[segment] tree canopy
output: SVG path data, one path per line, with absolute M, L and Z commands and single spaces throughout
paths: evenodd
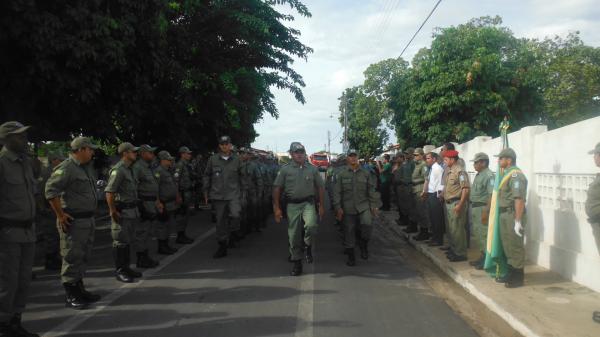
M 213 148 L 218 134 L 228 133 L 236 144 L 247 145 L 257 136 L 253 126 L 264 114 L 279 115 L 270 90 L 274 87 L 291 91 L 299 102 L 304 103 L 302 77 L 292 69 L 294 58 L 304 59 L 313 51 L 299 41 L 300 32 L 285 25 L 295 18 L 278 10 L 284 4 L 302 16 L 310 16 L 308 9 L 299 0 L 240 0 L 220 1 L 198 0 L 145 0 L 37 1 L 7 0 L 0 4 L 0 82 L 0 119 L 5 120 L 15 119 L 35 126 L 31 133 L 34 141 L 67 139 L 75 134 L 84 134 L 108 141 L 126 141 L 155 144 L 172 149 L 184 144 L 199 149 Z

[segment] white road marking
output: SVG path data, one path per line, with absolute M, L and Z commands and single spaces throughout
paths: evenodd
M 96 304 L 93 308 L 77 312 L 70 318 L 42 335 L 42 337 L 55 337 L 68 335 L 84 322 L 101 312 L 108 307 L 114 302 L 131 291 L 144 283 L 145 279 L 149 279 L 174 261 L 179 257 L 215 233 L 215 228 L 209 230 L 199 237 L 195 239 L 194 243 L 179 248 L 178 252 L 161 260 L 158 267 L 144 271 L 144 277 L 135 283 L 126 283 L 109 294 Z

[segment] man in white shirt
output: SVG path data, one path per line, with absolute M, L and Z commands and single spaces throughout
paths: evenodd
M 438 164 L 438 154 L 434 152 L 430 152 L 425 155 L 426 163 L 429 168 L 429 175 L 422 195 L 427 201 L 431 226 L 431 239 L 429 243 L 430 246 L 439 246 L 443 245 L 444 226 L 444 216 L 442 204 L 439 198 L 443 190 L 443 176 L 444 170 L 441 165 Z

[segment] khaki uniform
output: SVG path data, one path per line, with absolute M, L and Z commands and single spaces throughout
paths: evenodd
M 161 165 L 160 165 L 154 169 L 154 176 L 157 181 L 158 185 L 159 199 L 164 206 L 164 210 L 162 214 L 157 214 L 156 235 L 158 240 L 168 240 L 169 236 L 170 230 L 175 228 L 176 224 L 175 223 L 174 214 L 177 210 L 178 206 L 176 202 L 178 193 L 178 187 L 174 177 L 173 176 L 170 171 Z
M 137 184 L 131 165 L 127 165 L 122 159 L 110 169 L 108 182 L 104 192 L 114 193 L 116 205 L 121 217 L 119 223 L 111 219 L 111 231 L 113 242 L 113 247 L 118 248 L 123 248 L 128 247 L 134 242 L 135 236 L 135 228 L 139 226 L 139 212 L 138 207 Z
M 219 243 L 227 242 L 232 234 L 236 235 L 240 228 L 240 216 L 241 208 L 240 201 L 241 187 L 240 183 L 241 169 L 241 162 L 238 156 L 232 154 L 226 159 L 223 158 L 222 154 L 218 153 L 209 158 L 203 177 L 203 186 L 210 199 L 216 214 L 217 220 L 217 239 Z
M 139 203 L 140 220 L 137 224 L 138 226 L 134 229 L 135 235 L 134 247 L 137 252 L 144 252 L 147 248 L 148 238 L 152 229 L 152 226 L 156 219 L 158 211 L 156 207 L 156 203 L 158 199 L 159 188 L 158 183 L 151 168 L 152 164 L 147 162 L 142 159 L 138 159 L 132 166 L 132 170 L 136 181 Z
M 514 203 L 516 199 L 522 199 L 525 203 L 527 191 L 527 180 L 523 173 L 516 172 L 512 172 L 508 181 L 500 187 L 498 195 L 498 202 L 500 214 L 500 231 L 503 248 L 505 254 L 509 265 L 516 269 L 520 269 L 524 267 L 525 254 L 524 243 L 524 237 L 517 235 L 514 230 L 515 222 L 515 212 Z M 525 226 L 526 217 L 524 212 L 521 225 Z
M 59 231 L 57 231 L 56 217 L 45 197 L 45 186 L 52 173 L 53 170 L 49 163 L 49 166 L 43 168 L 40 176 L 37 190 L 40 192 L 37 196 L 36 228 L 38 232 L 39 241 L 36 249 L 40 250 L 40 241 L 43 242 L 43 252 L 47 259 L 58 256 L 60 244 Z
M 487 239 L 488 224 L 482 222 L 482 216 L 484 211 L 489 211 L 488 204 L 493 192 L 495 180 L 494 173 L 488 168 L 485 169 L 477 173 L 473 181 L 469 197 L 471 208 L 471 218 L 472 230 L 480 252 L 484 253 L 486 249 Z
M 585 205 L 585 209 L 586 213 L 589 218 L 590 223 L 600 225 L 600 174 L 597 174 L 595 179 L 590 185 L 588 189 L 587 195 L 587 199 Z
M 372 230 L 372 218 L 371 209 L 382 207 L 379 193 L 376 190 L 376 177 L 366 170 L 359 167 L 354 171 L 350 166 L 346 166 L 339 170 L 336 176 L 336 181 L 334 185 L 334 210 L 343 209 L 344 239 L 344 248 L 355 248 L 357 234 L 365 242 L 370 241 Z
M 427 178 L 428 173 L 428 169 L 425 161 L 415 161 L 415 167 L 412 173 L 412 187 L 411 196 L 413 200 L 415 208 L 413 213 L 415 216 L 414 220 L 424 232 L 430 228 L 429 213 L 426 199 L 420 198 L 423 191 L 424 183 Z
M 97 207 L 97 197 L 95 183 L 97 178 L 96 173 L 91 163 L 83 165 L 74 158 L 70 157 L 57 166 L 50 177 L 45 187 L 45 196 L 47 200 L 60 197 L 61 205 L 65 212 L 74 218 L 67 234 L 59 230 L 61 254 L 63 260 L 61 274 L 61 282 L 74 284 L 83 279 L 93 248 L 95 228 L 94 214 Z
M 303 244 L 311 246 L 317 231 L 318 225 L 315 204 L 316 199 L 315 192 L 320 188 L 324 188 L 324 183 L 316 167 L 308 163 L 301 166 L 294 161 L 281 167 L 273 184 L 274 187 L 280 187 L 287 203 L 288 230 L 288 234 L 291 258 L 293 261 L 302 260 Z M 301 231 L 304 228 L 304 237 Z M 300 225 L 304 220 L 304 226 Z
M 36 213 L 36 204 L 35 200 L 36 186 L 31 159 L 26 155 L 13 152 L 4 147 L 0 152 L 0 323 L 6 323 L 16 314 L 20 314 L 24 311 L 29 291 L 35 248 L 36 235 L 34 221 Z
M 445 177 L 444 188 L 444 197 L 448 227 L 448 233 L 450 249 L 458 256 L 466 256 L 467 250 L 467 246 L 466 227 L 468 206 L 465 204 L 460 212 L 457 215 L 454 211 L 455 206 L 459 203 L 463 189 L 470 188 L 469 178 L 466 172 L 461 165 L 456 164 L 449 168 Z
M 190 206 L 194 205 L 193 195 L 194 191 L 193 190 L 192 169 L 190 164 L 187 160 L 181 159 L 176 163 L 174 176 L 178 184 L 180 194 L 182 199 L 182 203 L 177 214 L 177 231 L 181 233 L 185 231 L 189 222 L 190 214 Z

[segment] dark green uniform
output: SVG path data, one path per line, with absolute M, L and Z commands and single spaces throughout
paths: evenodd
M 408 222 L 414 222 L 415 217 L 415 211 L 414 198 L 412 198 L 412 173 L 414 172 L 415 164 L 413 159 L 405 161 L 399 170 L 400 182 L 401 187 L 398 192 L 402 207 L 404 213 Z
M 523 269 L 525 258 L 524 237 L 517 235 L 514 230 L 515 224 L 515 209 L 514 207 L 516 199 L 521 199 L 526 202 L 527 186 L 528 183 L 525 175 L 521 172 L 514 171 L 510 173 L 510 178 L 500 187 L 498 195 L 498 202 L 500 214 L 500 231 L 503 248 L 505 254 L 509 265 L 516 269 Z M 525 211 L 521 221 L 525 227 Z
M 372 217 L 371 210 L 382 206 L 379 194 L 376 190 L 376 177 L 368 171 L 360 167 L 354 170 L 349 166 L 345 166 L 340 169 L 336 175 L 336 181 L 334 187 L 334 209 L 337 210 L 341 208 L 343 210 L 344 238 L 344 248 L 355 248 L 357 234 L 363 242 L 369 242 L 372 231 Z
M 469 198 L 471 207 L 471 219 L 472 229 L 480 252 L 484 253 L 486 249 L 487 239 L 488 224 L 482 222 L 482 215 L 484 211 L 488 211 L 488 204 L 493 192 L 495 180 L 494 173 L 488 168 L 486 168 L 476 174 L 472 184 Z
M 53 169 L 50 162 L 48 166 L 44 167 L 38 180 L 38 191 L 40 192 L 36 201 L 38 206 L 36 214 L 36 228 L 38 231 L 38 250 L 40 250 L 40 240 L 43 244 L 42 250 L 45 256 L 47 269 L 48 269 L 49 262 L 54 261 L 60 262 L 57 258 L 59 255 L 60 240 L 56 224 L 56 217 L 45 197 L 45 186 L 52 173 Z
M 15 315 L 19 315 L 24 311 L 30 285 L 36 238 L 34 220 L 36 213 L 35 192 L 36 194 L 36 182 L 34 177 L 31 159 L 26 154 L 18 154 L 4 147 L 0 152 L 0 323 L 5 324 Z
M 426 233 L 430 227 L 428 206 L 426 201 L 421 196 L 423 191 L 424 183 L 428 175 L 428 169 L 425 161 L 420 160 L 418 161 L 414 161 L 415 165 L 412 174 L 412 188 L 411 195 L 415 207 L 413 212 L 414 218 L 414 222 L 418 224 L 422 231 Z
M 158 183 L 159 199 L 164 206 L 164 210 L 162 214 L 158 216 L 158 220 L 156 228 L 156 235 L 158 240 L 168 240 L 170 231 L 175 228 L 174 214 L 177 210 L 178 206 L 176 202 L 178 193 L 178 186 L 171 172 L 166 168 L 160 165 L 154 169 L 154 176 Z
M 595 179 L 590 185 L 588 189 L 586 202 L 585 205 L 585 210 L 591 224 L 600 225 L 600 174 L 597 174 Z
M 448 230 L 449 245 L 452 252 L 457 256 L 462 257 L 466 257 L 467 249 L 467 244 L 466 227 L 468 206 L 465 204 L 457 215 L 454 210 L 461 198 L 462 190 L 470 188 L 469 178 L 466 172 L 460 164 L 456 163 L 449 168 L 444 182 L 444 197 L 448 226 Z
M 193 193 L 192 168 L 188 160 L 181 159 L 176 163 L 174 176 L 178 184 L 179 190 L 182 200 L 181 206 L 177 216 L 177 232 L 185 232 L 186 229 L 189 222 L 190 214 L 190 208 L 193 204 Z
M 315 193 L 319 188 L 324 188 L 324 183 L 319 173 L 317 168 L 310 164 L 299 165 L 295 161 L 281 167 L 272 186 L 281 188 L 287 204 L 288 231 L 291 259 L 297 261 L 302 259 L 303 245 L 311 246 L 317 231 L 318 226 L 315 205 L 316 198 Z M 301 221 L 304 220 L 304 241 L 303 239 Z
M 135 236 L 134 247 L 137 252 L 145 252 L 147 249 L 147 241 L 158 212 L 156 207 L 158 199 L 159 188 L 157 179 L 156 179 L 152 170 L 152 163 L 147 162 L 142 159 L 138 159 L 132 166 L 133 171 L 137 186 L 138 198 L 140 201 L 139 207 L 140 215 L 140 221 L 136 224 L 138 225 L 135 229 Z
M 263 196 L 259 194 L 259 190 L 263 185 L 262 176 L 259 171 L 259 169 L 255 161 L 249 160 L 242 164 L 241 171 L 241 186 L 242 214 L 244 214 L 245 232 L 248 232 L 252 230 L 260 230 L 260 218 L 259 220 L 260 213 L 258 209 L 261 205 L 262 199 L 259 199 Z
M 240 227 L 240 214 L 241 210 L 240 199 L 240 188 L 241 162 L 238 156 L 234 154 L 226 157 L 218 153 L 209 158 L 204 174 L 203 181 L 203 186 L 215 210 L 217 221 L 216 227 L 217 231 L 217 239 L 219 243 L 224 243 L 228 241 L 231 235 L 236 235 Z
M 61 206 L 67 214 L 75 219 L 70 221 L 71 225 L 67 233 L 60 232 L 60 239 L 61 255 L 63 259 L 61 274 L 62 283 L 76 283 L 83 279 L 93 249 L 95 226 L 94 214 L 97 207 L 97 197 L 95 183 L 97 179 L 95 171 L 91 163 L 83 165 L 74 158 L 70 157 L 57 166 L 54 170 L 45 187 L 45 195 L 46 199 L 60 198 Z
M 111 230 L 113 241 L 113 247 L 118 248 L 128 247 L 134 242 L 135 236 L 135 229 L 138 225 L 139 219 L 137 188 L 137 184 L 131 165 L 126 164 L 122 159 L 111 168 L 107 185 L 104 192 L 115 193 L 115 203 L 121 217 L 119 222 L 111 221 Z

